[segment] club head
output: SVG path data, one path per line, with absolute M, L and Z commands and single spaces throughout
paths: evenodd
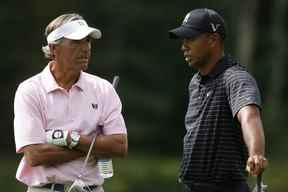
M 258 175 L 257 178 L 256 185 L 253 190 L 253 192 L 265 192 L 268 186 L 269 185 L 265 185 L 263 182 L 262 177 L 262 173 Z
M 259 186 L 256 185 L 253 190 L 253 192 L 266 192 L 267 191 L 268 185 L 265 185 L 262 181 L 260 189 Z

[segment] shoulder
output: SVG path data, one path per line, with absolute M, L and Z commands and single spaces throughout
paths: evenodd
M 98 92 L 105 93 L 109 92 L 109 90 L 113 89 L 113 88 L 112 84 L 108 81 L 107 80 L 95 75 L 84 72 L 82 72 L 83 77 L 86 85 L 90 88 L 96 89 Z
M 245 67 L 239 64 L 236 64 L 232 66 L 226 69 L 226 70 L 223 74 L 223 78 L 225 82 L 226 85 L 237 84 L 237 83 L 246 82 L 256 83 L 256 82 L 253 76 L 249 73 Z
M 256 81 L 252 75 L 246 70 L 246 68 L 240 65 L 236 65 L 231 67 L 226 70 L 223 77 L 225 82 L 225 86 L 226 92 L 229 96 L 239 99 L 239 97 L 247 98 L 251 98 L 249 102 L 256 103 L 260 106 L 261 101 L 260 96 L 260 92 Z
M 33 105 L 34 106 L 35 106 L 41 103 L 41 99 L 40 94 L 41 90 L 39 85 L 41 85 L 40 81 L 40 75 L 38 74 L 36 75 L 31 77 L 25 80 L 19 84 L 15 93 L 14 98 L 14 103 L 16 107 L 16 105 L 20 105 L 20 106 L 24 103 L 28 104 L 28 103 Z
M 37 86 L 38 88 L 41 82 L 41 77 L 40 73 L 38 74 L 37 74 L 23 81 L 19 84 L 17 88 L 17 92 L 21 92 L 30 93 L 37 92 Z

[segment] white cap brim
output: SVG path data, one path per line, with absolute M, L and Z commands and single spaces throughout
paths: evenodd
M 88 27 L 82 28 L 70 34 L 66 35 L 64 35 L 65 38 L 73 40 L 79 40 L 83 39 L 88 36 L 89 36 L 95 39 L 99 39 L 103 36 L 102 35 L 101 31 L 95 28 Z
M 95 39 L 100 39 L 102 36 L 102 34 L 100 30 L 95 28 L 89 27 L 86 22 L 85 20 L 75 20 L 68 23 L 66 23 L 61 26 L 57 28 L 53 31 L 47 36 L 47 40 L 48 44 L 50 43 L 54 43 L 58 40 L 62 38 L 65 38 L 73 40 L 79 40 L 83 39 L 88 36 L 90 36 Z

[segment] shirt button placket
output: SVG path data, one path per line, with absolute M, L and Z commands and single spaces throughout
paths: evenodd
M 68 107 L 67 105 L 68 109 L 68 120 L 69 122 L 73 122 L 74 118 L 73 120 L 73 114 L 72 107 L 71 103 L 72 105 L 73 93 L 73 87 L 72 87 L 69 92 L 68 97 Z

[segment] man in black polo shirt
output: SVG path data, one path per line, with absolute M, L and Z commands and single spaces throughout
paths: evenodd
M 267 161 L 265 157 L 265 142 L 260 113 L 261 106 L 260 95 L 256 82 L 252 76 L 239 64 L 230 56 L 224 52 L 225 27 L 223 18 L 216 12 L 210 9 L 195 9 L 187 14 L 181 26 L 168 32 L 171 38 L 175 38 L 182 39 L 183 43 L 181 48 L 184 53 L 185 60 L 190 66 L 199 70 L 193 77 L 189 85 L 189 103 L 185 119 L 185 124 L 187 132 L 184 138 L 184 143 L 183 156 L 179 180 L 184 184 L 187 192 L 248 192 L 249 190 L 246 180 L 245 167 L 252 176 L 260 175 L 267 165 Z

